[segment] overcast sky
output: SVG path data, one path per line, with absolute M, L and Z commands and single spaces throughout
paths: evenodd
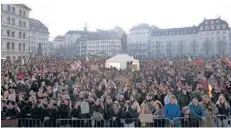
M 225 20 L 231 25 L 231 0 L 16 0 L 18 2 L 10 1 L 10 3 L 23 3 L 32 9 L 30 13 L 30 17 L 37 19 L 44 23 L 49 29 L 51 39 L 58 35 L 63 35 L 69 30 L 82 30 L 86 21 L 87 23 L 88 29 L 93 31 L 97 29 L 108 29 L 112 28 L 117 25 L 123 28 L 127 32 L 135 25 L 142 23 L 147 23 L 156 26 L 160 28 L 166 28 L 185 27 L 200 24 L 206 17 L 207 19 L 220 17 Z M 8 0 L 1 0 L 5 3 L 9 2 Z

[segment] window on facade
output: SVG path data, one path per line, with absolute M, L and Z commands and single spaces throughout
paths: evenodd
M 11 49 L 14 50 L 15 48 L 15 44 L 13 42 L 11 45 Z
M 219 34 L 219 31 L 217 31 L 217 34 Z
M 207 26 L 206 25 L 205 30 L 209 30 L 209 26 Z
M 15 20 L 16 19 L 12 18 L 12 25 L 15 25 Z
M 10 30 L 7 30 L 7 36 L 10 37 Z
M 7 9 L 10 13 L 11 10 L 11 6 L 9 4 Z
M 26 28 L 26 22 L 23 22 L 23 27 Z
M 12 7 L 12 13 L 15 14 L 15 7 Z
M 15 32 L 11 32 L 11 36 L 14 37 L 15 37 Z
M 7 23 L 10 24 L 10 17 L 7 18 Z
M 220 29 L 220 25 L 216 25 L 216 29 Z
M 211 30 L 214 30 L 214 25 L 211 25 Z
M 19 15 L 22 16 L 22 10 L 19 10 Z
M 23 12 L 23 17 L 27 16 L 26 15 L 26 12 L 24 10 Z
M 205 21 L 205 24 L 208 24 L 208 21 Z
M 223 34 L 226 34 L 226 31 L 223 31 Z
M 7 50 L 10 50 L 10 42 L 7 42 Z
M 23 50 L 25 50 L 25 44 L 23 44 Z
M 21 50 L 21 43 L 19 43 L 19 50 Z
M 23 21 L 19 20 L 19 26 L 22 27 L 22 22 Z
M 222 27 L 224 29 L 226 29 L 226 24 L 223 24 Z
M 19 38 L 22 38 L 22 32 L 19 32 Z
M 226 36 L 223 36 L 223 40 L 227 39 L 226 38 Z

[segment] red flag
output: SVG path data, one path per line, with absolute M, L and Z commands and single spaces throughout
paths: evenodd
M 18 78 L 23 79 L 25 78 L 25 75 L 23 73 L 19 73 L 21 74 L 18 74 Z
M 228 57 L 225 57 L 224 62 L 228 64 L 230 63 L 230 61 Z
M 201 59 L 198 59 L 194 61 L 194 64 L 198 66 L 201 64 Z
M 41 70 L 42 73 L 46 72 L 45 71 L 45 67 L 46 66 L 42 65 Z

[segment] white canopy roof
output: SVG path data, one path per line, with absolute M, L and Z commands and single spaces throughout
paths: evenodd
M 107 60 L 108 61 L 116 61 L 119 62 L 117 61 L 121 62 L 134 61 L 135 59 L 127 54 L 118 54 L 113 57 Z

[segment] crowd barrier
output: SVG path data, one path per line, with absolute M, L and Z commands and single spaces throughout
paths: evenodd
M 220 115 L 218 116 L 212 116 L 206 117 L 203 119 L 195 119 L 182 117 L 178 118 L 174 118 L 173 120 L 170 120 L 166 118 L 155 118 L 151 121 L 148 121 L 144 122 L 137 118 L 123 119 L 113 119 L 107 120 L 87 119 L 55 119 L 46 119 L 42 121 L 38 119 L 24 118 L 9 120 L 1 120 L 1 126 L 4 127 L 230 127 L 231 125 L 231 118 L 227 118 L 226 116 Z
M 173 122 L 173 126 L 176 127 L 226 127 L 230 126 L 229 120 L 231 119 L 226 117 L 228 116 L 222 115 L 218 115 L 216 116 L 208 116 L 204 118 L 187 118 L 187 117 L 173 118 L 175 119 L 171 122 Z

